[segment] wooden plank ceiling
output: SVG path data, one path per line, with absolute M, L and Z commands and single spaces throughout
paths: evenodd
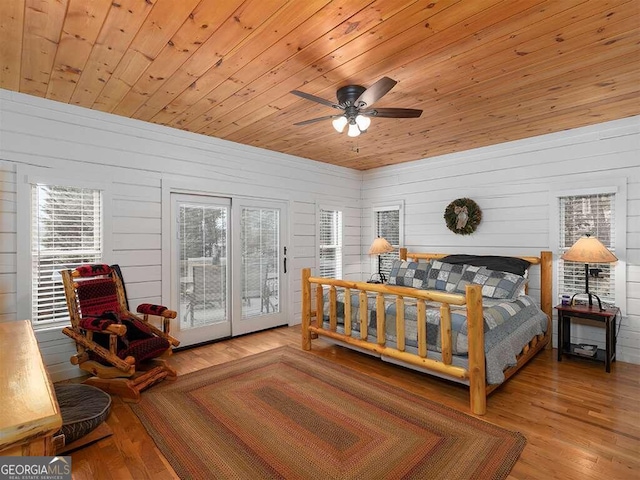
M 0 84 L 2 88 L 320 161 L 363 170 L 504 142 L 640 114 L 640 1 L 634 0 L 221 0 L 1 0 L 0 5 Z M 374 118 L 368 132 L 354 139 L 335 132 L 329 120 L 304 126 L 292 126 L 295 122 L 336 113 L 333 109 L 290 94 L 295 89 L 334 101 L 337 88 L 350 84 L 369 86 L 385 75 L 399 83 L 374 106 L 424 109 L 421 119 Z

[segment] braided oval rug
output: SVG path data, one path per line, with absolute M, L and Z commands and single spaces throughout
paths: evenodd
M 140 403 L 130 405 L 176 472 L 182 479 L 402 479 L 505 479 L 527 443 L 522 435 L 474 418 L 329 361 L 289 347 L 280 348 L 181 376 L 174 382 L 165 382 L 145 392 Z

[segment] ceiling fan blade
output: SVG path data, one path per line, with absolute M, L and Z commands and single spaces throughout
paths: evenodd
M 365 90 L 355 102 L 355 106 L 359 108 L 368 108 L 392 89 L 398 82 L 388 77 L 383 77 Z
M 417 118 L 421 116 L 423 110 L 414 109 L 398 108 L 379 108 L 374 110 L 361 111 L 359 114 L 372 117 L 399 118 Z
M 315 118 L 295 123 L 293 125 L 299 126 L 304 125 L 310 124 L 342 116 L 341 114 L 335 114 L 337 115 L 332 115 Z
M 331 107 L 339 109 L 342 107 L 334 103 L 317 96 L 300 91 L 294 90 L 289 93 L 291 93 L 305 99 L 312 101 Z

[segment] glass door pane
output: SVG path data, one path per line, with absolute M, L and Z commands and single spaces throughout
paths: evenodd
M 184 195 L 176 195 L 174 207 L 176 232 L 175 238 L 175 257 L 178 286 L 178 331 L 177 336 L 183 344 L 198 343 L 230 335 L 228 247 L 229 231 L 228 232 L 229 210 L 228 200 Z
M 243 283 L 242 298 L 242 318 L 247 318 L 264 314 L 279 312 L 279 273 L 278 269 L 279 261 L 279 211 L 274 209 L 243 207 L 241 222 L 242 274 Z
M 256 199 L 233 199 L 234 221 L 234 287 L 236 292 L 240 292 L 239 296 L 234 295 L 234 309 L 232 326 L 233 336 L 287 324 L 286 311 L 286 248 L 282 239 L 287 237 L 285 232 L 287 209 L 287 203 Z

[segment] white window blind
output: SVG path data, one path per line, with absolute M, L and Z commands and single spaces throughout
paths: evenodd
M 242 303 L 242 318 L 248 318 L 264 314 L 263 307 L 267 314 L 273 307 L 272 313 L 280 311 L 279 293 L 280 279 L 280 210 L 276 208 L 246 207 L 242 206 L 240 226 L 241 230 L 241 247 L 243 267 L 242 283 L 243 287 L 243 299 L 247 299 Z M 259 311 L 251 306 L 251 298 L 260 298 L 263 306 Z
M 599 239 L 611 252 L 615 254 L 615 194 L 611 193 L 595 194 L 559 197 L 560 224 L 559 228 L 560 236 L 559 242 L 561 255 L 565 252 L 582 236 L 589 234 Z M 600 270 L 597 277 L 592 275 L 589 278 L 589 290 L 600 297 L 602 301 L 606 303 L 615 304 L 615 269 L 613 264 L 589 264 L 590 271 Z M 581 263 L 564 261 L 559 259 L 559 294 L 566 294 L 585 293 L 585 266 Z
M 31 187 L 32 200 L 31 205 L 32 312 L 32 320 L 35 324 L 42 325 L 59 321 L 68 321 L 68 312 L 61 277 L 59 271 L 63 269 L 74 268 L 82 264 L 102 262 L 102 203 L 100 190 L 48 185 L 36 184 Z
M 374 210 L 374 237 L 383 237 L 394 247 L 394 251 L 380 255 L 381 263 L 381 272 L 388 278 L 392 265 L 393 261 L 399 257 L 400 239 L 400 208 L 398 208 Z
M 342 278 L 343 235 L 343 229 L 342 212 L 337 210 L 330 210 L 320 209 L 319 256 L 319 272 L 321 277 Z

